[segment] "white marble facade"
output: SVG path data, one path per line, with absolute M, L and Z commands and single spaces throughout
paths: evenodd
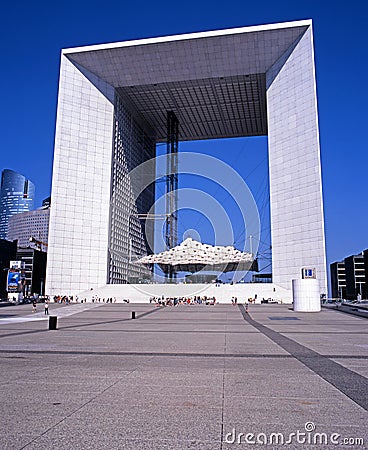
M 100 45 L 62 51 L 55 145 L 46 290 L 48 294 L 72 294 L 109 283 L 109 254 L 111 250 L 111 204 L 115 115 L 114 104 L 117 93 L 133 113 L 157 135 L 152 137 L 158 142 L 164 141 L 165 113 L 172 108 L 179 119 L 183 140 L 268 134 L 273 265 L 273 282 L 284 288 L 291 289 L 291 280 L 301 276 L 301 268 L 306 266 L 316 268 L 321 293 L 326 293 L 325 245 L 318 123 L 314 66 L 312 23 L 308 20 L 291 23 L 276 24 Z M 255 105 L 256 117 L 249 117 Z M 195 101 L 195 111 L 190 104 L 185 102 Z M 150 102 L 156 106 L 149 109 Z
M 269 160 L 273 283 L 288 287 L 292 279 L 301 279 L 301 267 L 314 267 L 320 284 L 321 293 L 327 293 L 324 227 L 320 156 L 317 107 L 312 35 L 312 29 L 310 26 L 289 52 L 281 58 L 281 64 L 275 64 L 267 73 L 267 99 L 268 121 Z
M 106 284 L 109 226 L 109 213 L 112 141 L 113 135 L 114 91 L 107 84 L 99 86 L 103 93 L 91 82 L 63 55 L 61 63 L 52 185 L 52 204 L 49 229 L 49 246 L 46 283 L 46 293 L 51 294 L 71 294 L 79 291 L 84 287 Z

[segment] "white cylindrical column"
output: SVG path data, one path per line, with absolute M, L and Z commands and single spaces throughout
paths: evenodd
M 320 293 L 319 286 L 319 281 L 316 279 L 293 279 L 292 282 L 293 306 L 294 311 L 305 312 L 317 312 L 321 311 Z

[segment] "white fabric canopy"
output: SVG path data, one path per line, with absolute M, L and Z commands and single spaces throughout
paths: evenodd
M 137 261 L 137 263 L 148 264 L 158 264 L 166 273 L 170 266 L 174 272 L 195 272 L 205 269 L 206 270 L 223 271 L 248 270 L 252 264 L 254 259 L 251 253 L 243 252 L 236 249 L 232 246 L 214 246 L 207 244 L 203 244 L 192 239 L 192 238 L 188 238 L 179 245 L 169 250 L 156 254 L 146 256 Z

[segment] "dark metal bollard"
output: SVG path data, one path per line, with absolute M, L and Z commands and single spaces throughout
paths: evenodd
M 49 330 L 56 330 L 57 328 L 57 316 L 50 316 L 49 319 Z
M 132 311 L 132 317 L 130 318 L 135 319 L 136 318 L 136 314 L 135 311 Z

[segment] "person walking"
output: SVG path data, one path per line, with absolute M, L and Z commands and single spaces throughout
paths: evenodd
M 49 315 L 49 307 L 48 300 L 45 300 L 44 311 L 45 311 L 45 315 Z
M 33 302 L 32 312 L 37 312 L 37 304 L 35 300 Z

